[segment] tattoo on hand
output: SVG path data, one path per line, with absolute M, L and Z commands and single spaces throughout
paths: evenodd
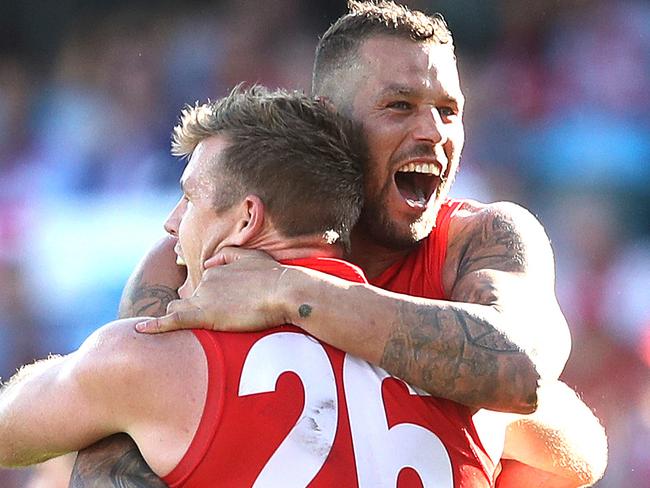
M 303 304 L 299 307 L 298 311 L 301 318 L 307 318 L 311 315 L 312 309 L 313 308 L 309 305 L 307 304 Z

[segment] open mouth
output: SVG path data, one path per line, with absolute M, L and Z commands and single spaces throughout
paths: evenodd
M 409 163 L 399 168 L 394 176 L 396 186 L 399 192 L 408 205 L 413 208 L 426 208 L 427 203 L 441 183 L 440 173 L 440 169 L 437 164 L 417 163 Z
M 174 250 L 176 255 L 176 264 L 180 266 L 187 266 L 186 262 L 181 254 L 180 249 L 177 244 Z

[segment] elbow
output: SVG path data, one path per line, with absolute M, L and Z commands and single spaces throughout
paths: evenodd
M 540 376 L 539 376 L 534 368 L 532 370 L 522 374 L 521 385 L 522 385 L 515 393 L 513 403 L 516 409 L 513 413 L 526 414 L 530 414 L 535 412 L 538 407 L 538 392 Z
M 511 413 L 524 414 L 530 414 L 536 412 L 538 405 L 538 391 L 540 384 L 540 376 L 533 362 L 526 356 L 522 354 L 506 366 L 505 371 L 500 382 L 501 386 L 500 390 L 503 394 L 498 410 Z

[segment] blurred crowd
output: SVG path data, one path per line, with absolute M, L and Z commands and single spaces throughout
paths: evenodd
M 319 35 L 345 8 L 344 1 L 264 0 L 201 2 L 122 1 L 35 1 L 0 7 L 0 40 L 0 378 L 7 380 L 19 365 L 53 353 L 68 353 L 98 326 L 114 318 L 124 282 L 142 254 L 163 232 L 161 223 L 179 195 L 178 181 L 184 165 L 169 155 L 169 135 L 183 104 L 220 96 L 240 81 L 308 90 L 313 52 Z M 573 335 L 573 352 L 562 378 L 582 395 L 606 426 L 610 441 L 610 463 L 600 488 L 650 487 L 650 210 L 650 3 L 644 0 L 423 0 L 404 2 L 414 7 L 443 12 L 455 35 L 461 78 L 467 96 L 466 145 L 454 195 L 486 201 L 511 200 L 526 206 L 542 220 L 553 243 L 557 261 L 557 291 Z M 0 471 L 0 487 L 59 487 L 48 467 L 38 470 Z

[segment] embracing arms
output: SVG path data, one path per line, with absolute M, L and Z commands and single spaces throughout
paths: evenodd
M 79 452 L 73 470 L 69 488 L 163 488 L 167 486 L 151 469 L 145 461 L 132 438 L 125 434 L 115 434 Z M 173 250 L 175 239 L 166 236 L 156 244 L 138 266 L 129 279 L 122 295 L 119 311 L 120 318 L 135 317 L 146 315 L 156 317 L 165 314 L 168 303 L 178 298 L 177 290 L 185 278 L 184 268 L 175 265 L 175 254 Z
M 166 474 L 174 468 L 187 450 L 201 417 L 207 380 L 207 368 L 201 346 L 190 332 L 148 338 L 134 331 L 134 319 L 126 319 L 107 324 L 92 334 L 78 350 L 66 356 L 52 358 L 27 366 L 11 379 L 0 395 L 0 465 L 12 467 L 34 464 L 59 455 L 84 448 L 105 437 L 122 432 L 129 434 L 137 443 L 154 472 Z M 175 414 L 171 419 L 168 413 L 173 410 Z M 184 398 L 179 406 L 177 398 Z
M 443 282 L 451 301 L 423 299 L 395 293 L 364 284 L 354 284 L 314 271 L 283 266 L 257 252 L 228 249 L 214 259 L 226 263 L 207 270 L 193 297 L 170 304 L 170 315 L 147 323 L 148 330 L 161 331 L 184 327 L 209 327 L 221 330 L 248 330 L 288 323 L 297 325 L 322 340 L 377 365 L 432 394 L 474 407 L 524 413 L 535 410 L 538 378 L 557 378 L 567 359 L 570 347 L 568 330 L 554 295 L 554 262 L 548 239 L 535 217 L 516 205 L 503 203 L 484 206 L 469 204 L 457 214 L 450 228 L 449 243 L 443 274 Z
M 57 356 L 23 367 L 3 388 L 0 398 L 0 464 L 11 467 L 29 465 L 79 449 L 115 432 L 120 431 L 131 422 L 135 408 L 129 409 L 127 403 L 120 400 L 119 384 L 129 380 L 122 362 L 124 358 L 116 352 L 98 361 L 99 354 L 106 349 L 105 335 L 98 331 L 87 339 L 79 350 L 66 356 Z M 114 414 L 116 408 L 122 412 L 119 421 Z

